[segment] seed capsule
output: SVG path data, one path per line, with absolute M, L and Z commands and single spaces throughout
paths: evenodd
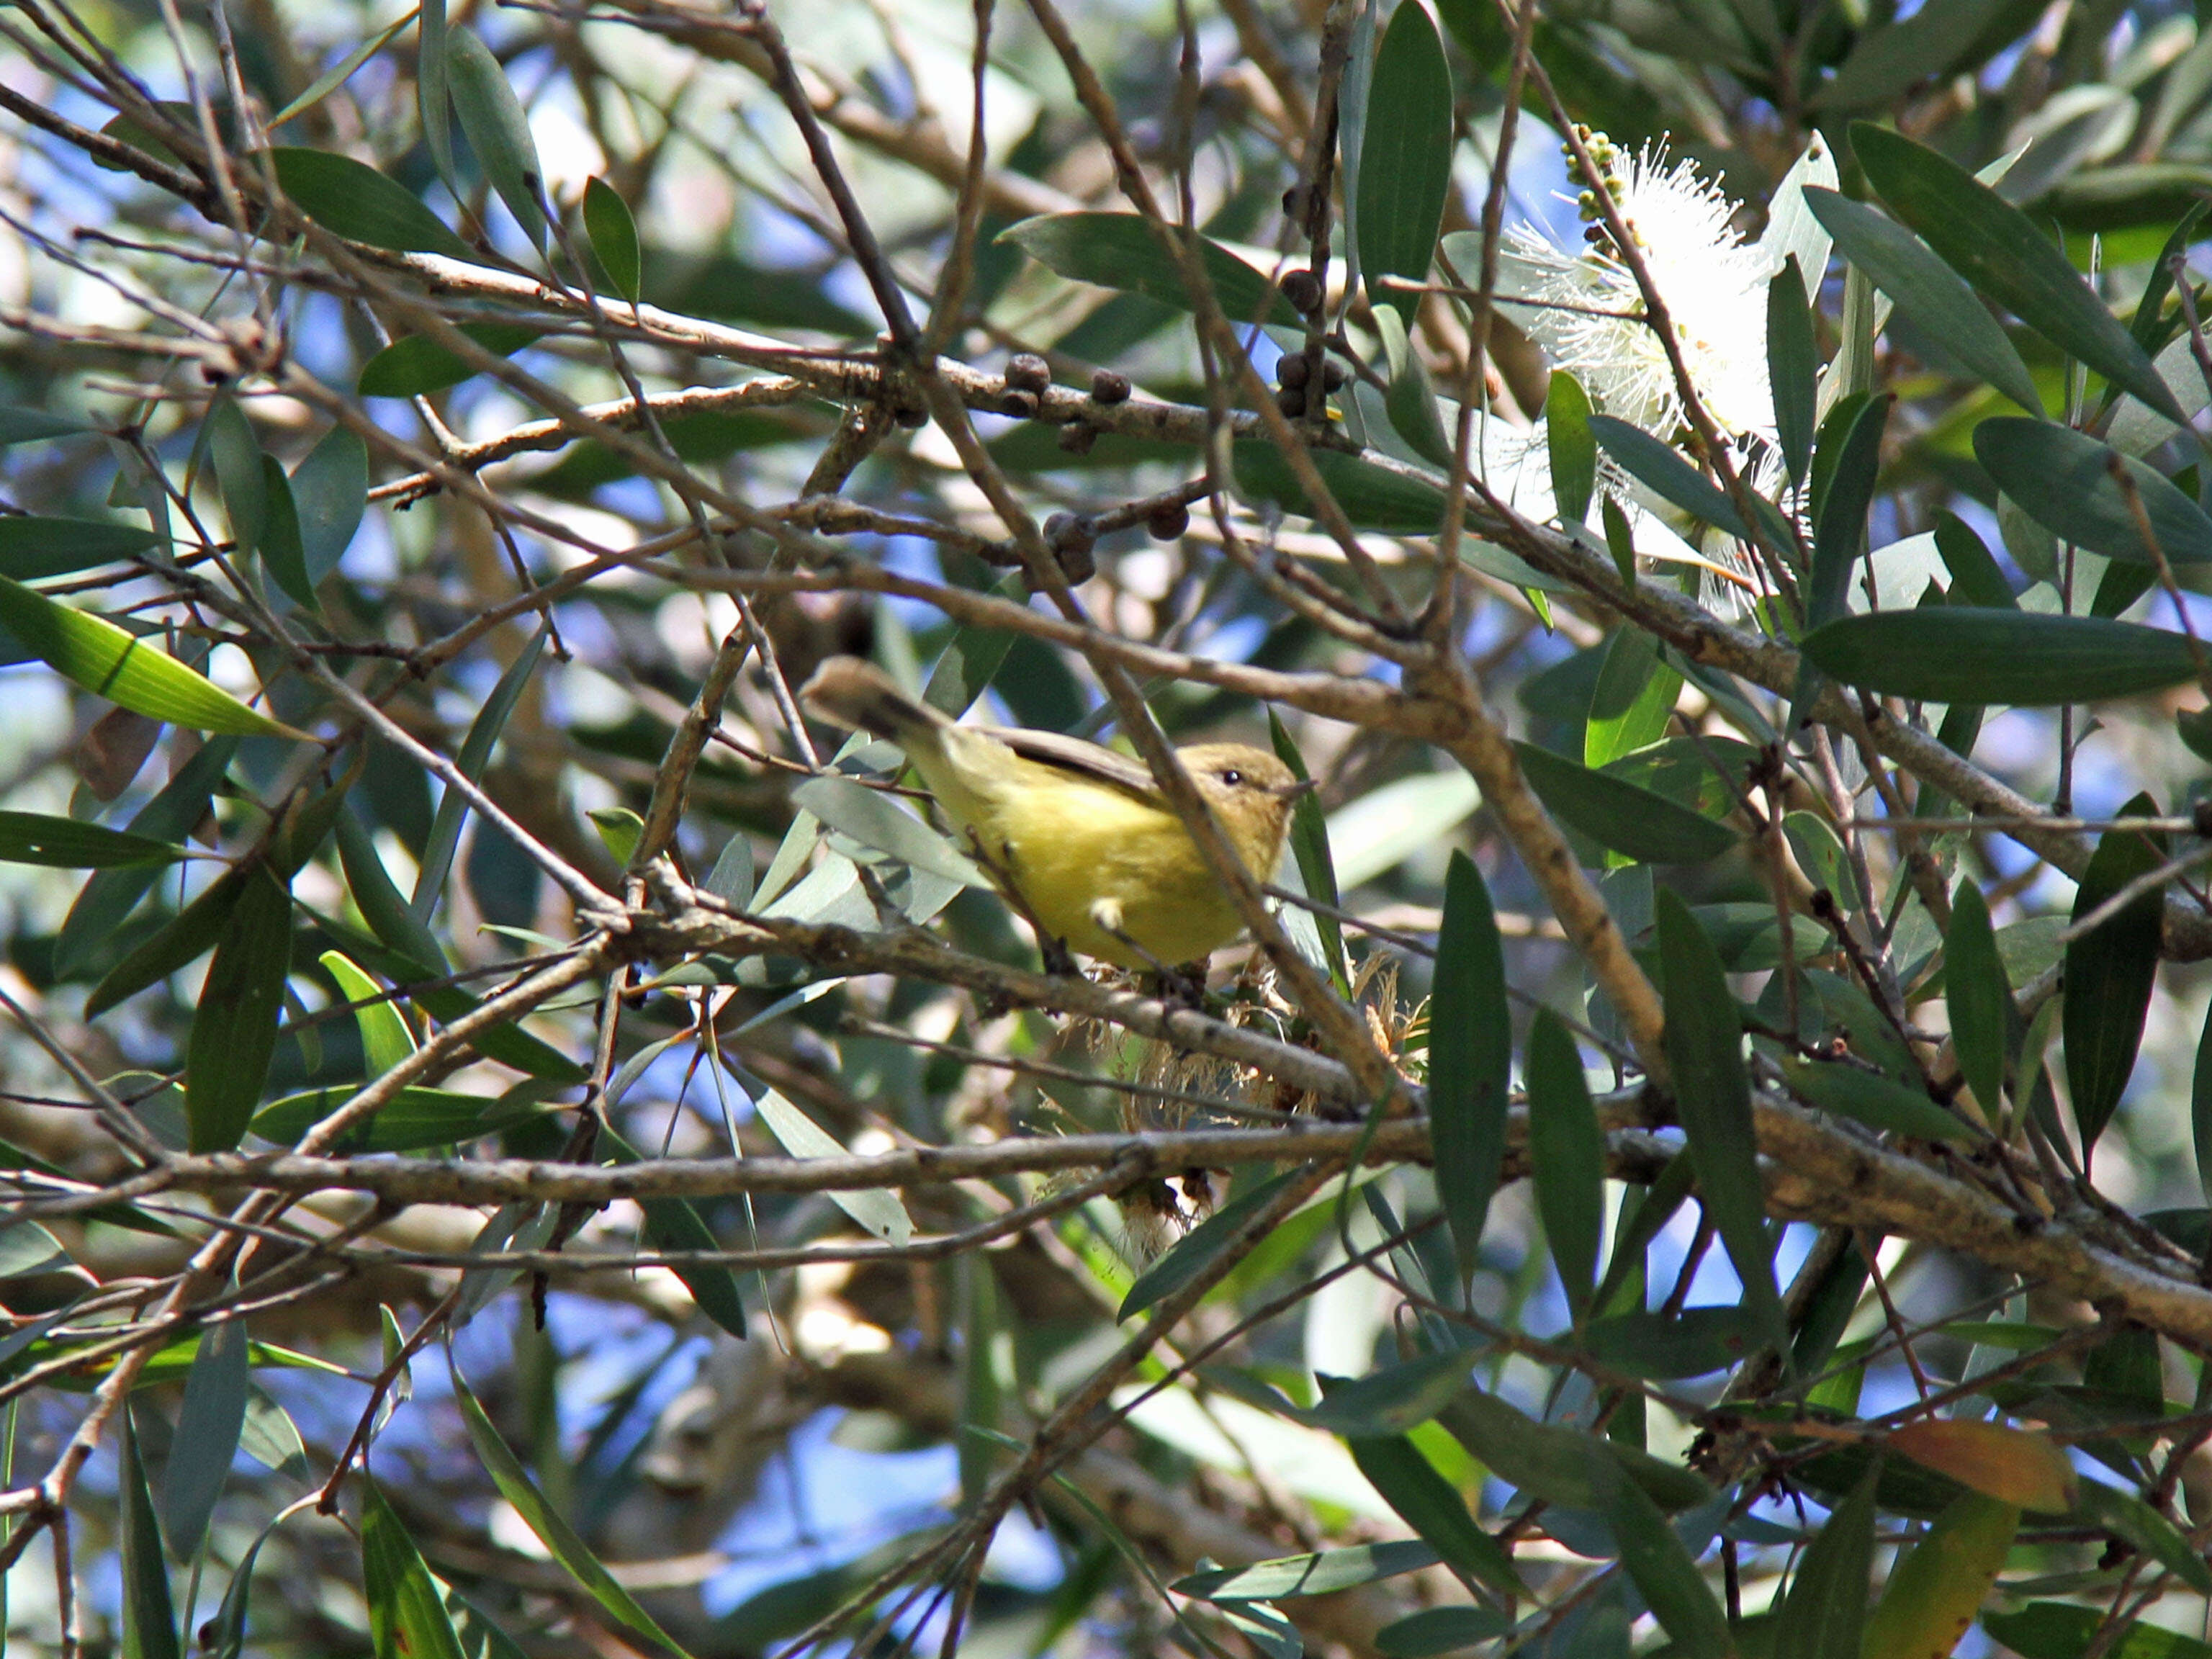
M 1186 533 L 1189 526 L 1190 516 L 1187 507 L 1181 502 L 1162 503 L 1154 508 L 1146 519 L 1146 526 L 1148 535 L 1157 541 L 1167 542 L 1177 540 Z
M 1094 401 L 1101 404 L 1112 405 L 1126 402 L 1132 394 L 1131 383 L 1126 376 L 1110 369 L 1101 368 L 1094 373 L 1091 384 L 1091 395 Z
M 1036 354 L 1025 352 L 1014 355 L 1009 361 L 1005 370 L 1005 382 L 1009 388 L 1042 393 L 1052 384 L 1051 370 L 1045 359 Z
M 1280 284 L 1280 291 L 1295 309 L 1302 313 L 1310 314 L 1319 309 L 1325 297 L 1325 290 L 1321 278 L 1310 270 L 1295 270 L 1285 275 Z

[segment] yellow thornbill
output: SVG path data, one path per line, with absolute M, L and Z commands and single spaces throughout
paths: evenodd
M 1229 893 L 1143 764 L 1098 744 L 1038 730 L 964 726 L 907 696 L 872 664 L 842 656 L 824 662 L 801 692 L 812 712 L 842 726 L 865 729 L 900 745 L 948 818 L 1038 925 L 1073 951 L 1130 969 L 1170 967 L 1200 961 L 1241 932 L 1244 923 Z M 1242 744 L 1203 744 L 1180 748 L 1176 754 L 1245 867 L 1260 881 L 1270 878 L 1281 854 L 1294 800 L 1310 787 L 1271 753 Z

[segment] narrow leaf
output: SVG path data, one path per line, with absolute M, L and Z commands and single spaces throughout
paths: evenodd
M 1553 499 L 1561 524 L 1571 526 L 1585 522 L 1595 482 L 1596 441 L 1591 427 L 1591 405 L 1587 393 L 1574 375 L 1563 370 L 1553 370 L 1544 408 Z
M 1832 1510 L 1827 1522 L 1802 1556 L 1776 1621 L 1771 1659 L 1861 1659 L 1862 1632 L 1869 1603 L 1875 1516 L 1875 1495 L 1881 1465 L 1876 1459 L 1844 1501 Z
M 1970 1492 L 1942 1510 L 1927 1534 L 1899 1561 L 1866 1623 L 1861 1651 L 1865 1659 L 1885 1659 L 1893 1655 L 1949 1655 L 1970 1625 L 2002 1567 L 2021 1518 L 2017 1507 Z
M 1512 1621 L 1501 1611 L 1470 1605 L 1448 1605 L 1422 1610 L 1397 1620 L 1375 1634 L 1375 1648 L 1388 1659 L 1425 1659 L 1476 1645 L 1508 1632 Z
M 123 1659 L 181 1659 L 182 1653 L 158 1524 L 138 1447 L 132 1413 L 127 1399 L 124 1405 L 120 1428 L 119 1513 Z
M 1690 864 L 1717 857 L 1735 848 L 1738 838 L 1732 830 L 1662 794 L 1609 772 L 1592 770 L 1532 744 L 1515 743 L 1515 751 L 1528 786 L 1557 817 L 1607 847 L 1639 862 Z
M 847 1148 L 773 1089 L 760 1094 L 755 1103 L 760 1117 L 787 1153 L 797 1158 L 841 1158 L 849 1155 Z M 830 1191 L 829 1197 L 869 1234 L 902 1249 L 912 1237 L 912 1220 L 896 1194 L 887 1188 Z
M 594 176 L 586 182 L 582 204 L 583 221 L 595 256 L 617 293 L 635 305 L 640 298 L 642 260 L 637 229 L 625 200 L 605 179 Z
M 454 1401 L 474 1449 L 498 1490 L 552 1556 L 619 1626 L 647 1641 L 681 1653 L 682 1650 L 615 1579 L 564 1518 L 550 1504 L 483 1410 L 448 1354 Z
M 58 576 L 123 560 L 161 545 L 163 538 L 154 531 L 104 520 L 76 518 L 13 515 L 0 517 L 0 574 L 21 581 Z
M 2115 1111 L 2134 1066 L 2156 976 L 2163 921 L 2163 889 L 2154 888 L 2136 896 L 2102 925 L 2069 943 L 2065 951 L 2063 1021 L 2067 1079 L 2085 1160 Z M 2117 827 L 2104 833 L 2080 882 L 2071 917 L 2077 922 L 2140 876 L 2157 867 L 2166 857 L 2162 836 Z M 2119 817 L 2155 816 L 2155 803 L 2141 793 L 2120 810 Z
M 1893 131 L 1859 121 L 1851 126 L 1852 149 L 1871 182 L 1892 211 L 1971 284 L 2076 359 L 2180 424 L 2186 418 L 2145 353 L 2069 262 L 2026 215 L 1948 157 Z
M 1984 421 L 1973 432 L 1974 454 L 2007 496 L 2060 538 L 2129 563 L 2155 565 L 2156 556 L 2112 469 L 2122 468 L 2131 483 L 2158 551 L 2175 567 L 2212 561 L 2212 520 L 2191 497 L 2146 463 L 2085 434 L 2051 422 L 2007 417 Z
M 291 895 L 264 866 L 243 875 L 243 886 L 209 968 L 187 1045 L 185 1079 L 191 1152 L 228 1152 L 237 1146 L 252 1118 L 273 1054 L 292 949 Z
M 2032 377 L 2004 331 L 1972 289 L 1910 231 L 1866 206 L 1828 190 L 1808 191 L 1809 208 L 1833 236 L 1837 248 L 1910 319 L 1970 372 L 2036 416 L 2046 412 Z
M 333 427 L 293 471 L 289 483 L 297 518 L 303 562 L 310 590 L 336 571 L 363 517 L 369 480 L 366 445 L 360 436 L 343 425 Z
M 1923 1093 L 1876 1073 L 1844 1064 L 1790 1060 L 1784 1066 L 1792 1087 L 1817 1108 L 1881 1130 L 1922 1139 L 1966 1141 L 1977 1138 L 1973 1127 Z
M 641 1232 L 643 1242 L 652 1248 L 670 1251 L 719 1249 L 721 1243 L 695 1206 L 688 1199 L 665 1198 L 639 1200 L 644 1219 Z M 672 1269 L 690 1291 L 702 1312 L 730 1334 L 745 1340 L 750 1328 L 736 1274 L 731 1268 L 715 1262 L 678 1265 Z M 600 1143 L 616 1164 L 635 1163 L 639 1153 L 618 1135 L 603 1127 Z
M 65 868 L 96 868 L 167 864 L 185 856 L 181 848 L 144 836 L 45 814 L 0 811 L 0 861 Z
M 363 365 L 356 388 L 363 397 L 410 398 L 441 391 L 465 381 L 480 371 L 447 348 L 427 336 L 408 336 L 380 349 Z M 484 350 L 498 356 L 507 356 L 539 339 L 544 331 L 529 324 L 496 322 L 461 325 L 459 331 Z
M 1353 1439 L 1403 1433 L 1433 1418 L 1468 1381 L 1474 1356 L 1462 1351 L 1431 1352 L 1381 1370 L 1357 1380 L 1331 1382 L 1322 1401 L 1312 1407 L 1286 1413 L 1310 1425 Z
M 1282 1189 L 1303 1172 L 1292 1169 L 1239 1193 L 1164 1254 L 1133 1281 L 1115 1316 L 1120 1322 L 1133 1318 L 1195 1279 L 1234 1239 L 1250 1218 L 1271 1202 Z
M 1948 1009 L 1951 1031 L 1961 1073 L 1986 1119 L 1995 1123 L 2001 1109 L 2002 1085 L 2009 1051 L 2009 1032 L 2017 1018 L 1984 898 L 1972 874 L 1961 878 L 1953 901 L 1952 921 L 1944 948 Z
M 544 178 L 526 112 L 496 58 L 477 33 L 466 28 L 450 30 L 447 35 L 447 70 L 453 105 L 465 135 L 490 183 L 532 243 L 543 250 L 548 228 L 543 207 Z
M 239 1446 L 246 1417 L 250 1369 L 246 1323 L 242 1319 L 230 1319 L 204 1329 L 187 1374 L 176 1431 L 164 1478 L 161 1516 L 170 1548 L 179 1560 L 189 1561 L 196 1556 Z
M 1662 499 L 1743 541 L 1754 539 L 1727 495 L 1664 441 L 1621 419 L 1594 414 L 1588 422 L 1595 440 L 1621 466 Z
M 1764 1212 L 1748 1078 L 1741 1052 L 1741 1026 L 1738 1007 L 1713 947 L 1680 897 L 1662 889 L 1656 897 L 1659 946 L 1664 976 L 1664 1045 L 1677 1105 L 1700 1196 L 1745 1289 L 1747 1304 L 1776 1340 L 1784 1334 Z
M 361 1524 L 364 1584 L 372 1643 L 377 1659 L 465 1659 L 464 1651 L 438 1589 L 414 1543 L 374 1481 L 364 1478 Z
M 306 148 L 276 147 L 268 152 L 281 188 L 305 214 L 325 229 L 356 241 L 394 252 L 427 252 L 477 264 L 482 258 L 409 191 L 377 170 L 342 155 Z
M 1970 1419 L 1929 1420 L 1908 1423 L 1891 1431 L 1887 1443 L 1892 1449 L 2002 1503 L 2044 1514 L 2061 1514 L 2071 1509 L 2076 1501 L 2075 1471 L 2063 1449 L 2045 1436 L 1996 1423 Z
M 1564 1023 L 1547 1007 L 1539 1007 L 1530 1028 L 1525 1060 L 1529 1149 L 1536 1200 L 1555 1266 L 1577 1322 L 1587 1316 L 1595 1279 L 1603 1223 L 1604 1143 L 1577 1048 Z
M 1261 1561 L 1247 1566 L 1208 1569 L 1174 1582 L 1170 1588 L 1181 1595 L 1217 1601 L 1267 1601 L 1336 1592 L 1434 1565 L 1439 1559 L 1435 1550 L 1425 1543 L 1406 1540 L 1360 1546 Z
M 1842 616 L 1848 611 L 1850 578 L 1866 545 L 1868 514 L 1873 501 L 1881 442 L 1889 407 L 1889 398 L 1875 396 L 1859 404 L 1849 424 L 1838 437 L 1838 448 L 1832 463 L 1824 455 L 1815 463 L 1827 482 L 1817 512 L 1809 619 L 1814 627 Z M 1831 441 L 1824 432 L 1822 448 Z
M 264 516 L 258 549 L 268 574 L 285 596 L 304 609 L 313 610 L 317 603 L 306 564 L 301 524 L 286 474 L 274 457 L 261 456 L 264 486 Z
M 256 711 L 138 636 L 94 614 L 66 607 L 14 580 L 0 577 L 0 625 L 30 652 L 76 685 L 125 708 L 161 720 L 210 732 L 301 738 L 304 735 Z
M 1454 851 L 1448 867 L 1431 1006 L 1428 1079 L 1437 1182 L 1463 1281 L 1479 1261 L 1480 1237 L 1503 1164 L 1512 1037 L 1502 946 L 1490 894 L 1479 870 L 1463 852 Z
M 999 240 L 1010 241 L 1063 277 L 1149 297 L 1186 312 L 1193 308 L 1189 294 L 1163 238 L 1185 234 L 1224 314 L 1234 323 L 1267 322 L 1293 329 L 1303 326 L 1303 318 L 1279 294 L 1270 296 L 1267 276 L 1218 245 L 1203 237 L 1152 224 L 1134 213 L 1076 212 L 1044 216 L 1023 221 L 1000 234 Z
M 466 733 L 454 763 L 460 774 L 472 782 L 481 779 L 493 750 L 541 656 L 550 624 L 542 627 L 501 676 Z M 441 798 L 422 855 L 410 908 L 416 921 L 427 923 L 443 890 L 459 842 L 468 805 L 461 792 L 449 785 Z
M 1817 418 L 1817 353 L 1805 281 L 1792 255 L 1769 283 L 1766 339 L 1778 439 L 1791 483 L 1802 484 L 1810 460 Z
M 1388 274 L 1422 283 L 1429 275 L 1449 186 L 1453 146 L 1453 90 L 1440 39 L 1425 6 L 1401 4 L 1391 16 L 1374 58 L 1371 90 L 1358 161 L 1358 248 L 1371 305 L 1392 304 L 1410 325 L 1421 295 L 1382 289 L 1378 280 Z
M 1944 607 L 1846 616 L 1809 632 L 1800 643 L 1805 654 L 1837 680 L 1877 692 L 1934 702 L 2028 707 L 2089 702 L 2161 690 L 2197 677 L 2196 659 L 2187 640 L 2179 634 L 2109 619 L 1963 607 Z
M 1401 1435 L 1370 1438 L 1353 1437 L 1346 1443 L 1361 1474 L 1443 1563 L 1509 1595 L 1525 1593 L 1507 1551 L 1480 1527 L 1461 1496 L 1407 1437 Z

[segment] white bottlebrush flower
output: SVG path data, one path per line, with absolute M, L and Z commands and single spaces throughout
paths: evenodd
M 1736 206 L 1686 159 L 1669 161 L 1663 144 L 1626 159 L 1595 133 L 1588 145 L 1601 165 L 1623 164 L 1607 181 L 1673 325 L 1698 398 L 1717 425 L 1731 437 L 1772 439 L 1774 419 L 1765 349 L 1767 287 L 1777 263 L 1771 250 L 1744 242 L 1731 222 Z M 1533 228 L 1516 226 L 1502 248 L 1502 289 L 1524 302 L 1510 307 L 1514 319 L 1543 346 L 1557 365 L 1576 374 L 1601 410 L 1670 439 L 1683 423 L 1682 398 L 1665 349 L 1649 321 L 1636 277 L 1601 231 L 1585 249 L 1565 252 Z

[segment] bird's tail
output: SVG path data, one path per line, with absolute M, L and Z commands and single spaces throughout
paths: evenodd
M 945 715 L 905 694 L 879 667 L 852 656 L 836 656 L 823 661 L 801 690 L 801 699 L 813 713 L 841 726 L 863 729 L 896 742 L 931 734 L 951 722 Z

